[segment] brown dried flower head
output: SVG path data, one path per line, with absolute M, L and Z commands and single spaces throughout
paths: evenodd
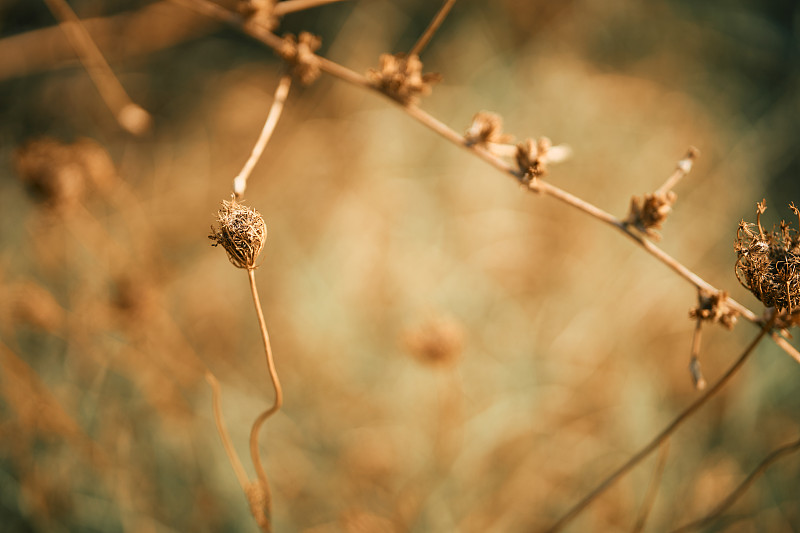
M 552 147 L 552 143 L 548 137 L 540 137 L 537 142 L 530 138 L 517 145 L 516 160 L 519 169 L 527 181 L 547 175 L 548 153 Z
M 712 292 L 702 289 L 698 291 L 698 305 L 689 311 L 690 318 L 698 320 L 708 321 L 721 324 L 728 329 L 732 329 L 736 322 L 739 313 L 728 305 L 728 295 L 726 291 Z
M 402 52 L 394 55 L 384 53 L 380 57 L 380 66 L 378 70 L 368 69 L 367 76 L 374 86 L 390 97 L 405 105 L 414 104 L 418 101 L 419 97 L 430 94 L 432 84 L 441 81 L 441 75 L 437 73 L 422 73 L 423 64 L 417 55 L 408 56 Z
M 212 226 L 209 237 L 213 242 L 213 246 L 221 245 L 227 253 L 229 259 L 234 266 L 245 269 L 256 269 L 256 260 L 264 245 L 267 235 L 267 227 L 261 215 L 254 209 L 242 205 L 235 200 L 222 202 L 222 206 L 217 215 L 219 229 Z
M 471 145 L 481 145 L 485 146 L 489 143 L 505 144 L 511 142 L 513 136 L 502 133 L 502 117 L 496 114 L 484 111 L 481 111 L 475 115 L 469 128 L 464 135 L 466 142 Z
M 314 53 L 321 47 L 321 38 L 308 32 L 301 32 L 297 38 L 291 34 L 284 35 L 283 44 L 278 53 L 292 68 L 292 74 L 304 84 L 308 85 L 317 79 L 320 74 L 320 58 Z
M 464 332 L 462 326 L 453 319 L 445 317 L 439 317 L 430 319 L 407 332 L 404 337 L 405 345 L 412 355 L 423 363 L 434 365 L 444 366 L 454 363 L 460 356 L 463 348 Z
M 42 200 L 47 206 L 58 209 L 65 208 L 78 203 L 83 196 L 86 186 L 84 174 L 82 167 L 75 159 L 69 146 L 49 138 L 43 138 L 29 141 L 15 151 L 15 164 L 17 172 L 20 178 L 31 192 Z
M 757 206 L 757 220 L 755 225 L 744 221 L 740 222 L 734 247 L 738 257 L 735 269 L 737 278 L 743 286 L 749 290 L 767 307 L 774 307 L 780 314 L 793 315 L 794 311 L 800 309 L 800 233 L 785 222 L 781 222 L 780 227 L 770 232 L 763 230 L 760 218 L 766 209 L 766 203 L 764 199 Z M 800 210 L 791 203 L 790 207 L 800 222 Z
M 647 194 L 642 197 L 634 196 L 631 199 L 630 208 L 628 216 L 624 222 L 629 225 L 634 227 L 649 237 L 654 240 L 659 240 L 660 236 L 656 231 L 662 227 L 672 209 L 672 205 L 676 202 L 677 196 L 673 191 L 666 191 Z
M 20 178 L 33 195 L 39 198 L 48 207 L 59 210 L 67 209 L 81 201 L 88 188 L 107 192 L 116 181 L 116 173 L 113 162 L 105 149 L 93 140 L 81 138 L 70 144 L 50 138 L 44 137 L 28 141 L 17 149 L 14 154 L 16 170 Z

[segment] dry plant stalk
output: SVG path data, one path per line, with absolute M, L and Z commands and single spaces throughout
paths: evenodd
M 249 284 L 262 337 L 268 371 L 275 395 L 273 405 L 259 415 L 252 425 L 250 436 L 250 453 L 257 477 L 256 481 L 249 481 L 228 435 L 221 415 L 219 384 L 212 374 L 207 373 L 206 377 L 213 391 L 215 421 L 229 459 L 250 505 L 251 511 L 259 527 L 266 532 L 272 531 L 271 510 L 271 493 L 267 476 L 264 470 L 259 451 L 259 432 L 265 421 L 279 410 L 283 403 L 283 393 L 276 369 L 270 341 L 254 275 L 258 258 L 267 237 L 267 227 L 261 214 L 254 209 L 243 205 L 238 201 L 244 195 L 248 178 L 263 152 L 280 117 L 292 79 L 288 76 L 283 76 L 278 85 L 273 103 L 262 131 L 246 163 L 233 182 L 234 192 L 231 201 L 223 201 L 217 216 L 218 228 L 212 226 L 209 238 L 213 241 L 212 246 L 222 246 L 233 265 L 247 271 Z
M 735 362 L 716 383 L 699 398 L 680 413 L 665 429 L 621 466 L 601 482 L 598 486 L 572 507 L 555 523 L 545 531 L 549 533 L 554 533 L 561 530 L 573 520 L 591 503 L 607 490 L 617 481 L 626 474 L 665 442 L 678 428 L 685 421 L 726 385 L 742 366 L 754 351 L 756 347 L 773 326 L 775 315 L 773 314 L 759 333 Z
M 774 450 L 762 460 L 750 474 L 722 501 L 707 515 L 672 531 L 672 533 L 682 533 L 699 529 L 712 524 L 726 510 L 738 500 L 747 490 L 752 483 L 770 466 L 779 460 L 800 450 L 800 440 L 797 440 Z
M 93 81 L 107 106 L 111 110 L 121 127 L 135 135 L 142 135 L 150 128 L 151 118 L 148 112 L 132 101 L 112 70 L 102 53 L 92 39 L 73 10 L 65 0 L 44 0 L 50 10 L 58 20 L 61 27 Z
M 732 325 L 736 313 L 760 327 L 760 332 L 730 369 L 696 401 L 687 408 L 662 432 L 563 516 L 549 531 L 556 531 L 562 528 L 604 491 L 658 447 L 689 417 L 723 387 L 747 360 L 764 335 L 769 334 L 776 343 L 800 363 L 800 353 L 772 329 L 795 323 L 793 311 L 797 304 L 795 266 L 796 243 L 788 230 L 766 234 L 758 223 L 758 235 L 747 225 L 741 226 L 738 241 L 740 281 L 767 305 L 774 305 L 780 311 L 763 318 L 714 287 L 644 237 L 659 238 L 655 230 L 661 228 L 677 197 L 670 189 L 690 171 L 698 151 L 691 149 L 668 180 L 654 194 L 632 199 L 630 213 L 626 219 L 620 219 L 554 185 L 539 179 L 546 173 L 548 162 L 565 158 L 566 149 L 551 156 L 554 148 L 546 137 L 536 141 L 530 139 L 518 145 L 513 155 L 516 166 L 504 161 L 491 144 L 500 122 L 474 125 L 463 137 L 418 107 L 419 97 L 428 94 L 436 77 L 422 74 L 422 65 L 417 54 L 431 37 L 423 36 L 410 54 L 382 55 L 380 69 L 369 71 L 363 76 L 324 58 L 317 58 L 314 63 L 323 71 L 355 85 L 379 91 L 401 106 L 404 112 L 444 138 L 472 153 L 533 191 L 550 196 L 615 228 L 700 290 L 713 296 L 716 301 L 707 310 L 702 302 L 696 311 L 697 329 L 693 344 L 694 364 L 699 347 L 699 331 L 702 320 L 715 321 L 727 326 Z M 286 42 L 268 31 L 243 24 L 224 9 L 204 0 L 196 0 L 191 6 L 238 28 L 281 54 Z M 693 371 L 699 386 L 702 377 L 697 362 Z M 453 4 L 446 1 L 443 11 Z M 434 20 L 432 33 L 439 24 Z
M 282 76 L 275 93 L 273 102 L 261 133 L 249 157 L 241 171 L 233 180 L 233 186 L 234 194 L 237 199 L 243 198 L 246 190 L 247 181 L 253 169 L 260 158 L 280 118 L 289 90 L 291 83 L 291 77 L 287 76 Z

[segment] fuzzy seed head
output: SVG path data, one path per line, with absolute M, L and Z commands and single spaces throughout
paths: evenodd
M 755 295 L 765 306 L 777 308 L 778 312 L 791 315 L 800 308 L 800 233 L 786 222 L 782 222 L 779 228 L 768 231 L 763 228 L 760 218 L 766 209 L 766 204 L 763 200 L 757 206 L 757 224 L 740 222 L 734 247 L 738 257 L 736 265 L 736 275 L 741 284 Z
M 259 212 L 234 201 L 223 201 L 222 206 L 217 215 L 218 229 L 212 226 L 209 237 L 213 242 L 212 246 L 221 245 L 225 250 L 231 263 L 238 268 L 249 269 L 256 269 L 256 260 L 264 245 L 267 235 L 267 227 Z

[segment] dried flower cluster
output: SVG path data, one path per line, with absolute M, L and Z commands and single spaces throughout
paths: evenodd
M 17 173 L 28 189 L 47 206 L 56 209 L 65 209 L 80 202 L 88 188 L 107 189 L 115 176 L 114 166 L 107 152 L 99 145 L 90 139 L 80 139 L 71 144 L 62 143 L 52 138 L 40 138 L 29 141 L 16 150 L 14 156 Z
M 734 248 L 738 256 L 736 264 L 736 275 L 741 284 L 749 290 L 767 307 L 773 307 L 781 314 L 792 315 L 795 310 L 800 308 L 800 233 L 783 220 L 778 229 L 768 232 L 763 229 L 760 218 L 766 209 L 766 203 L 764 199 L 757 206 L 757 220 L 756 225 L 740 221 Z M 800 210 L 791 203 L 790 208 L 800 221 Z
M 441 366 L 446 366 L 454 363 L 460 356 L 463 348 L 464 332 L 460 324 L 451 318 L 443 317 L 430 319 L 407 332 L 404 339 L 407 348 L 413 356 L 423 363 Z
M 630 208 L 628 216 L 624 222 L 629 225 L 634 227 L 649 237 L 654 240 L 660 240 L 660 235 L 655 231 L 660 229 L 667 218 L 672 209 L 672 205 L 676 202 L 677 196 L 673 191 L 668 191 L 662 192 L 658 191 L 651 194 L 646 194 L 642 197 L 634 196 L 631 199 Z
M 732 329 L 736 322 L 739 313 L 728 305 L 728 295 L 726 291 L 712 292 L 702 289 L 698 291 L 698 306 L 689 310 L 689 316 L 693 319 L 718 323 L 728 329 Z
M 408 56 L 402 52 L 394 55 L 384 53 L 380 57 L 380 70 L 368 69 L 367 76 L 375 87 L 392 98 L 405 105 L 414 104 L 418 101 L 419 97 L 430 94 L 432 84 L 441 81 L 441 75 L 437 73 L 422 74 L 423 64 L 417 55 Z
M 276 28 L 278 24 L 278 20 L 274 13 L 275 0 L 241 0 L 237 7 L 239 14 L 246 19 L 248 23 L 260 26 L 270 31 Z
M 219 230 L 212 226 L 209 238 L 214 241 L 213 246 L 221 245 L 227 253 L 229 259 L 234 266 L 245 269 L 256 269 L 256 260 L 264 245 L 267 235 L 267 227 L 261 215 L 254 209 L 244 206 L 234 200 L 229 202 L 223 201 L 222 206 L 217 215 Z
M 552 147 L 552 143 L 548 137 L 540 137 L 537 142 L 532 139 L 527 139 L 523 142 L 517 145 L 516 160 L 519 170 L 523 173 L 524 179 L 529 180 L 545 176 L 547 173 L 548 153 Z
M 641 197 L 637 196 L 632 196 L 628 216 L 623 223 L 635 228 L 653 240 L 660 240 L 660 236 L 657 232 L 663 225 L 678 197 L 671 189 L 691 171 L 695 160 L 699 157 L 700 153 L 696 147 L 689 147 L 685 156 L 679 161 L 675 170 L 662 186 L 655 192 Z
M 308 85 L 317 79 L 320 74 L 320 58 L 314 53 L 321 47 L 321 38 L 308 32 L 301 32 L 297 38 L 291 34 L 284 36 L 282 46 L 278 53 L 291 67 L 293 75 L 301 81 L 301 83 Z
M 502 133 L 502 119 L 499 115 L 485 111 L 481 111 L 475 115 L 469 128 L 464 135 L 465 141 L 470 145 L 478 145 L 485 146 L 490 143 L 504 144 L 511 142 L 513 136 Z

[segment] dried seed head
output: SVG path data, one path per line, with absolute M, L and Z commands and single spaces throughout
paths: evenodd
M 485 111 L 481 111 L 475 115 L 469 128 L 465 133 L 464 137 L 468 144 L 475 145 L 485 145 L 489 143 L 494 143 L 503 144 L 511 142 L 512 136 L 502 133 L 502 119 L 499 115 Z
M 740 221 L 734 248 L 738 257 L 735 269 L 737 278 L 743 286 L 749 290 L 767 307 L 773 307 L 781 314 L 795 317 L 794 311 L 800 309 L 800 233 L 783 221 L 778 229 L 773 228 L 771 232 L 764 230 L 760 218 L 766 209 L 766 204 L 763 200 L 757 204 L 757 221 L 755 225 Z
M 736 322 L 739 314 L 736 310 L 730 307 L 727 302 L 728 295 L 726 291 L 721 291 L 714 293 L 702 289 L 698 291 L 698 305 L 689 311 L 689 317 L 693 319 L 714 322 L 722 325 L 728 329 L 732 329 Z
M 434 365 L 445 366 L 455 363 L 460 356 L 463 348 L 464 334 L 462 326 L 452 318 L 440 317 L 431 319 L 408 331 L 404 336 L 405 345 L 412 355 L 423 363 Z
M 388 54 L 382 54 L 379 59 L 381 67 L 377 70 L 373 69 L 368 69 L 367 76 L 374 86 L 390 97 L 405 105 L 414 104 L 418 101 L 419 97 L 430 94 L 432 85 L 441 81 L 441 75 L 436 73 L 422 74 L 422 63 L 417 55 L 408 56 L 402 52 L 394 55 Z
M 105 149 L 94 141 L 84 138 L 79 139 L 71 144 L 63 143 L 54 139 L 44 137 L 28 141 L 15 151 L 14 156 L 17 173 L 27 188 L 49 208 L 60 210 L 68 209 L 81 201 L 87 188 L 107 192 L 117 180 L 113 162 Z
M 654 240 L 659 240 L 660 236 L 655 230 L 661 229 L 662 225 L 666 220 L 678 196 L 672 191 L 647 194 L 642 197 L 634 196 L 631 199 L 630 208 L 628 216 L 624 222 L 629 225 L 634 227 L 649 237 Z
M 20 178 L 31 192 L 38 197 L 49 207 L 57 209 L 67 208 L 80 202 L 85 189 L 85 179 L 82 167 L 75 159 L 69 146 L 49 138 L 31 140 L 15 151 L 15 166 Z
M 537 142 L 530 138 L 517 145 L 516 160 L 519 169 L 523 174 L 526 181 L 545 176 L 548 170 L 547 165 L 550 160 L 549 153 L 552 147 L 552 143 L 548 137 L 540 137 Z
M 234 200 L 229 202 L 223 201 L 222 206 L 217 215 L 219 230 L 212 226 L 209 238 L 214 241 L 213 246 L 221 245 L 227 253 L 229 259 L 234 266 L 245 269 L 256 269 L 256 260 L 264 245 L 267 235 L 267 227 L 261 215 L 254 209 L 244 206 Z
M 293 75 L 306 85 L 310 84 L 318 78 L 320 74 L 320 61 L 318 56 L 314 53 L 321 45 L 321 38 L 308 32 L 301 32 L 297 38 L 291 34 L 284 35 L 283 44 L 278 53 L 291 67 Z

